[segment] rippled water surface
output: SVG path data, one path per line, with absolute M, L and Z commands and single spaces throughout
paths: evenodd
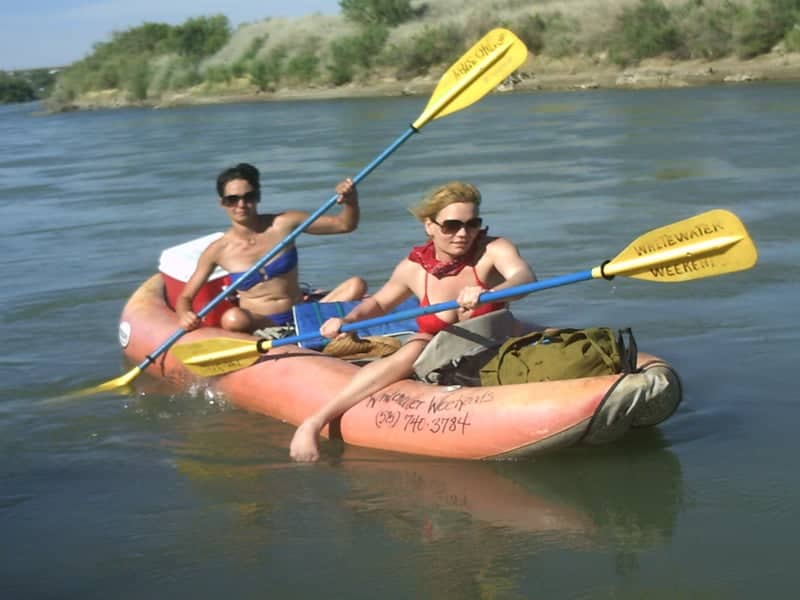
M 727 598 L 793 594 L 799 513 L 797 392 L 790 380 L 796 362 L 799 244 L 797 238 L 800 140 L 797 84 L 692 89 L 501 95 L 425 126 L 361 184 L 362 226 L 350 236 L 299 238 L 303 279 L 324 287 L 357 272 L 375 289 L 421 232 L 407 210 L 426 189 L 454 178 L 472 181 L 484 191 L 484 216 L 492 232 L 513 238 L 542 278 L 582 271 L 613 257 L 641 233 L 712 208 L 732 209 L 747 225 L 761 253 L 757 267 L 734 275 L 667 286 L 624 278 L 586 282 L 531 295 L 514 308 L 521 316 L 553 324 L 632 326 L 641 348 L 667 358 L 682 375 L 686 400 L 669 422 L 610 447 L 575 449 L 525 462 L 469 463 L 438 461 L 325 444 L 323 462 L 308 468 L 287 460 L 291 426 L 227 407 L 201 388 L 178 394 L 141 380 L 135 396 L 106 394 L 70 401 L 53 400 L 63 392 L 116 377 L 124 371 L 116 337 L 118 312 L 137 285 L 156 270 L 161 249 L 226 227 L 225 216 L 216 204 L 213 179 L 221 168 L 244 159 L 262 168 L 268 206 L 315 209 L 328 199 L 337 180 L 360 170 L 404 131 L 423 109 L 425 98 L 280 103 L 42 115 L 37 105 L 0 106 L 0 241 L 3 281 L 0 291 L 0 594 L 7 598 L 106 597 L 589 598 Z

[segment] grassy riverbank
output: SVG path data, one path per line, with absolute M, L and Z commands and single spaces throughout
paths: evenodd
M 266 19 L 231 30 L 225 16 L 199 17 L 176 27 L 151 23 L 114 35 L 109 42 L 98 44 L 93 54 L 62 72 L 47 102 L 51 110 L 87 109 L 137 105 L 161 107 L 186 104 L 429 93 L 447 66 L 491 27 L 507 26 L 530 47 L 530 58 L 503 89 L 527 90 L 681 86 L 768 80 L 800 80 L 800 0 L 614 0 L 603 3 L 574 0 L 539 1 L 497 0 L 491 3 L 449 0 L 427 3 L 397 0 L 350 0 L 341 6 L 380 8 L 406 6 L 406 12 L 362 15 L 348 11 L 336 16 L 313 15 L 297 19 Z
M 621 68 L 609 64 L 599 65 L 588 59 L 532 59 L 511 83 L 499 88 L 499 92 L 552 91 L 573 91 L 610 88 L 635 89 L 739 84 L 763 81 L 800 81 L 800 53 L 786 54 L 770 54 L 747 60 L 730 58 L 713 61 L 704 60 L 676 61 L 665 59 L 647 59 L 635 67 Z M 133 101 L 119 90 L 108 90 L 88 93 L 73 102 L 71 109 L 86 110 L 139 106 L 162 108 L 192 105 L 293 100 L 310 100 L 430 94 L 438 81 L 436 74 L 405 80 L 387 78 L 335 86 L 284 87 L 271 92 L 256 91 L 247 81 L 233 81 L 228 85 L 215 88 L 205 85 L 164 94 L 156 100 Z

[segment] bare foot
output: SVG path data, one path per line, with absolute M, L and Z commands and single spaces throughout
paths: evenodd
M 290 444 L 290 455 L 293 460 L 300 462 L 313 462 L 319 460 L 318 430 L 312 423 L 304 422 L 299 426 L 294 435 Z

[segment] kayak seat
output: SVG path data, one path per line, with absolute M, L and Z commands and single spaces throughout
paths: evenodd
M 328 319 L 334 317 L 343 317 L 351 311 L 361 301 L 346 301 L 342 302 L 310 302 L 296 305 L 292 308 L 294 316 L 296 335 L 302 335 L 312 332 L 318 332 L 322 324 Z M 413 317 L 365 328 L 359 328 L 355 332 L 359 338 L 365 338 L 373 336 L 405 336 L 418 332 L 416 321 Z M 412 297 L 400 304 L 388 314 L 419 308 L 419 301 Z M 327 340 L 321 339 L 300 343 L 301 347 L 320 349 L 327 345 Z

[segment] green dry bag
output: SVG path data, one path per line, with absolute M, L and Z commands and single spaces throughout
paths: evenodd
M 634 371 L 636 366 L 636 344 L 630 329 L 625 329 L 618 332 L 606 327 L 593 327 L 582 329 L 550 329 L 509 339 L 501 345 L 498 351 L 480 370 L 480 380 L 482 386 L 569 379 Z M 624 333 L 627 337 L 627 344 L 623 338 Z

